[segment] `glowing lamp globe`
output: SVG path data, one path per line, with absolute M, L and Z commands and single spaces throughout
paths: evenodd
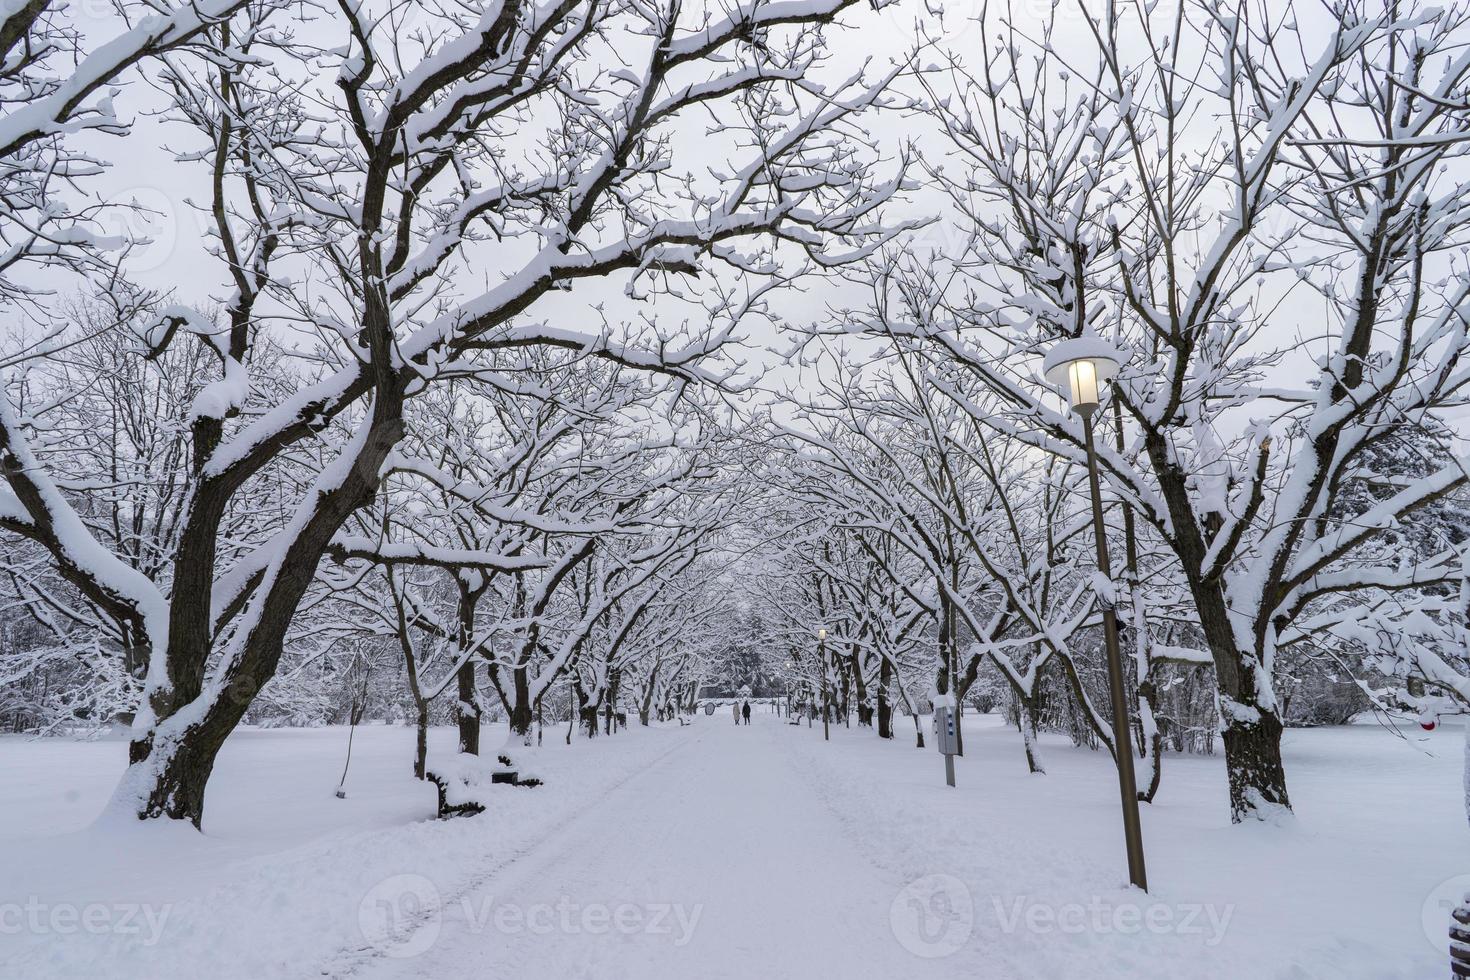
M 1080 415 L 1089 415 L 1099 407 L 1102 392 L 1107 384 L 1118 372 L 1122 358 L 1115 348 L 1096 335 L 1084 335 L 1055 344 L 1044 357 L 1042 368 L 1044 377 L 1066 395 L 1070 409 Z

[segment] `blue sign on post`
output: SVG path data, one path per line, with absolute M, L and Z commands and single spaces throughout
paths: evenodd
M 955 708 L 936 704 L 933 721 L 936 747 L 945 758 L 947 786 L 955 787 L 954 756 L 958 754 L 959 744 Z
M 941 753 L 947 755 L 953 755 L 958 753 L 958 739 L 957 735 L 954 709 L 946 706 L 936 706 L 933 721 L 936 746 Z

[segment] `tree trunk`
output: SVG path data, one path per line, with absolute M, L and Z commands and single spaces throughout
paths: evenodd
M 859 655 L 855 652 L 851 658 L 851 665 L 853 681 L 854 695 L 857 707 L 859 726 L 866 725 L 871 726 L 872 720 L 867 703 L 867 689 L 865 684 Z
M 429 715 L 428 702 L 420 702 L 417 707 L 416 726 L 416 745 L 414 771 L 414 776 L 422 781 L 426 777 L 427 734 Z
M 877 693 L 877 719 L 878 737 L 891 740 L 894 736 L 892 726 L 892 706 L 889 700 L 889 689 L 892 671 L 891 665 L 885 656 L 881 662 L 878 688 Z
M 513 698 L 507 714 L 511 733 L 523 737 L 529 736 L 534 719 L 533 708 L 529 692 L 529 683 L 528 668 L 524 665 L 517 665 L 513 670 Z
M 129 807 L 139 820 L 160 817 L 189 820 L 198 829 L 201 825 L 205 790 L 218 750 L 243 717 L 259 690 L 274 676 L 282 653 L 285 635 L 329 541 L 351 513 L 368 502 L 376 490 L 380 467 L 402 436 L 401 395 L 390 386 L 378 390 L 372 422 L 347 475 L 336 488 L 318 493 L 310 516 L 272 568 L 269 581 L 260 583 L 253 628 L 233 638 L 219 691 L 206 694 L 203 689 L 204 668 L 214 645 L 208 590 L 191 592 L 192 600 L 182 604 L 177 592 L 173 598 L 170 621 L 173 626 L 165 659 L 168 684 L 158 686 L 148 700 L 155 719 L 146 731 L 135 735 L 129 746 L 130 763 L 108 809 L 115 813 Z M 198 720 L 183 722 L 179 713 Z M 213 541 L 206 546 L 212 562 Z
M 1142 732 L 1139 742 L 1141 752 L 1149 763 L 1150 771 L 1147 788 L 1139 792 L 1139 800 L 1152 803 L 1161 783 L 1164 739 L 1156 721 L 1157 697 L 1157 687 L 1150 667 L 1147 677 L 1137 685 L 1137 704 Z
M 1222 579 L 1203 575 L 1209 550 L 1192 508 L 1183 473 L 1174 460 L 1173 449 L 1158 431 L 1146 433 L 1144 446 L 1176 527 L 1176 537 L 1171 543 L 1183 566 L 1205 641 L 1214 662 L 1222 737 L 1225 749 L 1232 823 L 1240 823 L 1248 819 L 1269 819 L 1290 808 L 1280 749 L 1282 725 L 1272 692 L 1272 682 L 1262 654 L 1269 635 L 1268 623 L 1254 622 L 1254 641 L 1240 639 Z
M 475 589 L 461 577 L 458 581 L 459 594 L 456 633 L 456 645 L 460 656 L 465 658 L 457 672 L 457 693 L 456 716 L 459 752 L 478 756 L 480 745 L 480 726 L 481 712 L 475 684 L 475 657 L 466 655 L 474 642 L 474 626 L 476 605 L 484 586 Z
M 614 729 L 614 720 L 620 680 L 620 670 L 614 669 L 609 671 L 609 682 L 607 692 L 605 696 L 605 734 L 610 735 Z
M 579 681 L 573 685 L 577 701 L 576 713 L 580 723 L 586 731 L 588 739 L 598 736 L 598 724 L 599 702 L 590 696 Z
M 1257 674 L 1263 670 L 1259 659 L 1238 647 L 1222 594 L 1205 586 L 1194 590 L 1198 598 L 1203 591 L 1205 601 L 1196 601 L 1203 631 L 1215 662 L 1222 737 L 1226 761 L 1232 822 L 1240 823 L 1248 819 L 1270 819 L 1290 808 L 1280 745 L 1283 725 L 1274 707 L 1261 704 L 1259 691 L 1270 691 L 1270 678 L 1259 684 Z
M 1274 713 L 1261 711 L 1259 719 L 1246 722 L 1227 718 L 1222 732 L 1228 775 L 1232 820 L 1238 823 L 1250 818 L 1265 819 L 1281 811 L 1290 809 L 1280 748 L 1283 726 Z
M 1137 743 L 1141 754 L 1151 764 L 1147 788 L 1138 794 L 1141 801 L 1152 802 L 1161 783 L 1163 738 L 1157 722 L 1158 695 L 1152 655 L 1152 643 L 1146 609 L 1139 586 L 1139 555 L 1134 511 L 1127 501 L 1122 501 L 1124 524 L 1125 562 L 1123 576 L 1127 586 L 1131 616 L 1131 644 L 1135 661 L 1136 701 L 1140 729 Z M 1114 448 L 1121 455 L 1127 452 L 1121 402 L 1115 398 L 1112 406 L 1114 418 Z
M 366 235 L 359 241 L 358 270 L 364 272 L 360 331 L 369 359 L 357 381 L 337 395 L 342 406 L 371 391 L 371 411 L 309 495 L 300 501 L 284 545 L 253 586 L 229 598 L 248 610 L 221 662 L 220 689 L 206 694 L 202 682 L 215 650 L 218 613 L 212 602 L 222 518 L 236 491 L 301 436 L 317 427 L 309 418 L 321 405 L 300 415 L 297 426 L 280 429 L 283 442 L 269 441 L 229 463 L 215 458 L 224 421 L 202 414 L 193 422 L 192 471 L 197 481 L 184 513 L 174 554 L 167 648 L 149 653 L 162 656 L 163 676 L 149 675 L 149 725 L 136 730 L 129 751 L 130 763 L 109 809 L 115 813 L 129 807 L 140 820 L 164 816 L 201 825 L 205 787 L 218 751 L 277 668 L 289 626 L 331 540 L 352 513 L 372 501 L 380 483 L 382 466 L 403 436 L 404 387 L 393 330 L 393 318 L 376 241 Z M 231 309 L 230 355 L 243 361 L 248 347 L 249 304 L 235 303 Z
M 964 692 L 960 689 L 959 666 L 956 645 L 955 623 L 953 606 L 946 593 L 941 593 L 940 600 L 941 607 L 938 637 L 941 661 L 939 682 L 936 686 L 939 694 L 952 694 L 954 698 L 954 714 L 956 755 L 964 756 L 962 713 L 962 701 Z
M 656 691 L 659 666 L 656 662 L 651 670 L 640 706 L 639 715 L 641 725 L 645 727 L 649 725 L 649 717 Z
M 1029 699 L 1017 697 L 1018 723 L 1021 733 L 1029 771 L 1034 774 L 1045 774 L 1045 770 L 1040 758 L 1037 742 L 1036 707 L 1035 698 Z
M 211 712 L 202 723 L 187 728 L 167 745 L 155 740 L 146 754 L 147 765 L 131 766 L 123 781 L 150 777 L 147 786 L 136 786 L 136 793 L 144 799 L 138 818 L 159 817 L 189 821 L 197 829 L 201 828 L 206 787 L 220 748 L 243 714 L 248 702 L 239 706 L 225 705 L 219 713 Z
M 475 699 L 474 665 L 472 660 L 462 664 L 457 672 L 457 691 L 458 697 L 455 714 L 458 731 L 458 752 L 479 755 L 480 727 L 480 715 Z

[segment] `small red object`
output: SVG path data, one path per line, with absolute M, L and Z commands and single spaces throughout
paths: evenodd
M 1437 726 L 1437 720 L 1433 719 L 1427 719 L 1420 722 L 1421 728 L 1426 731 L 1433 731 Z

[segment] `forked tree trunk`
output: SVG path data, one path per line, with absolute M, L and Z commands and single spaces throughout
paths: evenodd
M 1215 662 L 1222 737 L 1227 769 L 1232 822 L 1239 823 L 1249 819 L 1270 819 L 1291 808 L 1281 754 L 1282 721 L 1274 708 L 1261 703 L 1259 691 L 1264 687 L 1269 692 L 1269 677 L 1260 685 L 1256 675 L 1262 668 L 1258 659 L 1237 647 L 1222 597 L 1217 591 L 1204 602 L 1197 602 L 1203 631 Z
M 519 664 L 513 670 L 512 676 L 513 686 L 513 696 L 508 714 L 509 727 L 511 732 L 524 738 L 530 734 L 534 718 L 533 706 L 530 698 L 528 667 Z
M 1214 664 L 1228 782 L 1232 823 L 1241 823 L 1250 819 L 1270 819 L 1291 809 L 1279 744 L 1283 728 L 1278 707 L 1272 700 L 1272 680 L 1261 655 L 1268 638 L 1267 623 L 1255 622 L 1253 637 L 1239 638 L 1224 581 L 1218 576 L 1206 576 L 1202 571 L 1210 559 L 1207 545 L 1190 505 L 1190 492 L 1173 457 L 1173 449 L 1158 431 L 1147 433 L 1143 442 L 1154 472 L 1160 476 L 1162 493 L 1179 530 L 1172 544 L 1187 577 L 1199 624 Z M 1260 607 L 1270 609 L 1269 601 Z
M 587 731 L 587 739 L 597 738 L 597 711 L 600 704 L 590 697 L 579 682 L 572 686 L 572 691 L 576 693 L 576 716 L 583 729 Z
M 144 800 L 137 816 L 188 820 L 198 830 L 201 826 L 206 787 L 219 750 L 244 713 L 242 706 L 238 711 L 226 711 L 184 730 L 181 736 L 166 746 L 155 741 L 143 767 L 132 766 L 124 780 L 147 780 L 146 784 L 136 786 L 135 793 Z
M 171 687 L 160 687 L 149 699 L 156 721 L 129 744 L 130 764 L 109 806 L 110 814 L 130 810 L 138 819 L 165 818 L 187 820 L 197 828 L 201 826 L 206 785 L 220 746 L 239 723 L 259 691 L 276 673 L 287 631 L 330 540 L 351 513 L 367 503 L 375 493 L 382 464 L 402 436 L 402 394 L 385 381 L 379 387 L 370 428 L 357 448 L 357 455 L 335 488 L 318 492 L 311 515 L 272 568 L 268 582 L 261 583 L 253 630 L 236 639 L 219 690 L 206 694 L 202 680 L 214 640 L 208 591 L 191 590 L 192 602 L 173 596 L 170 642 L 165 658 Z M 185 579 L 213 568 L 214 541 L 197 528 L 195 546 L 205 550 L 210 561 L 201 563 L 198 553 L 178 566 L 191 568 Z
M 647 684 L 640 704 L 639 715 L 641 726 L 649 726 L 649 718 L 656 691 L 659 664 L 655 663 L 647 680 Z

